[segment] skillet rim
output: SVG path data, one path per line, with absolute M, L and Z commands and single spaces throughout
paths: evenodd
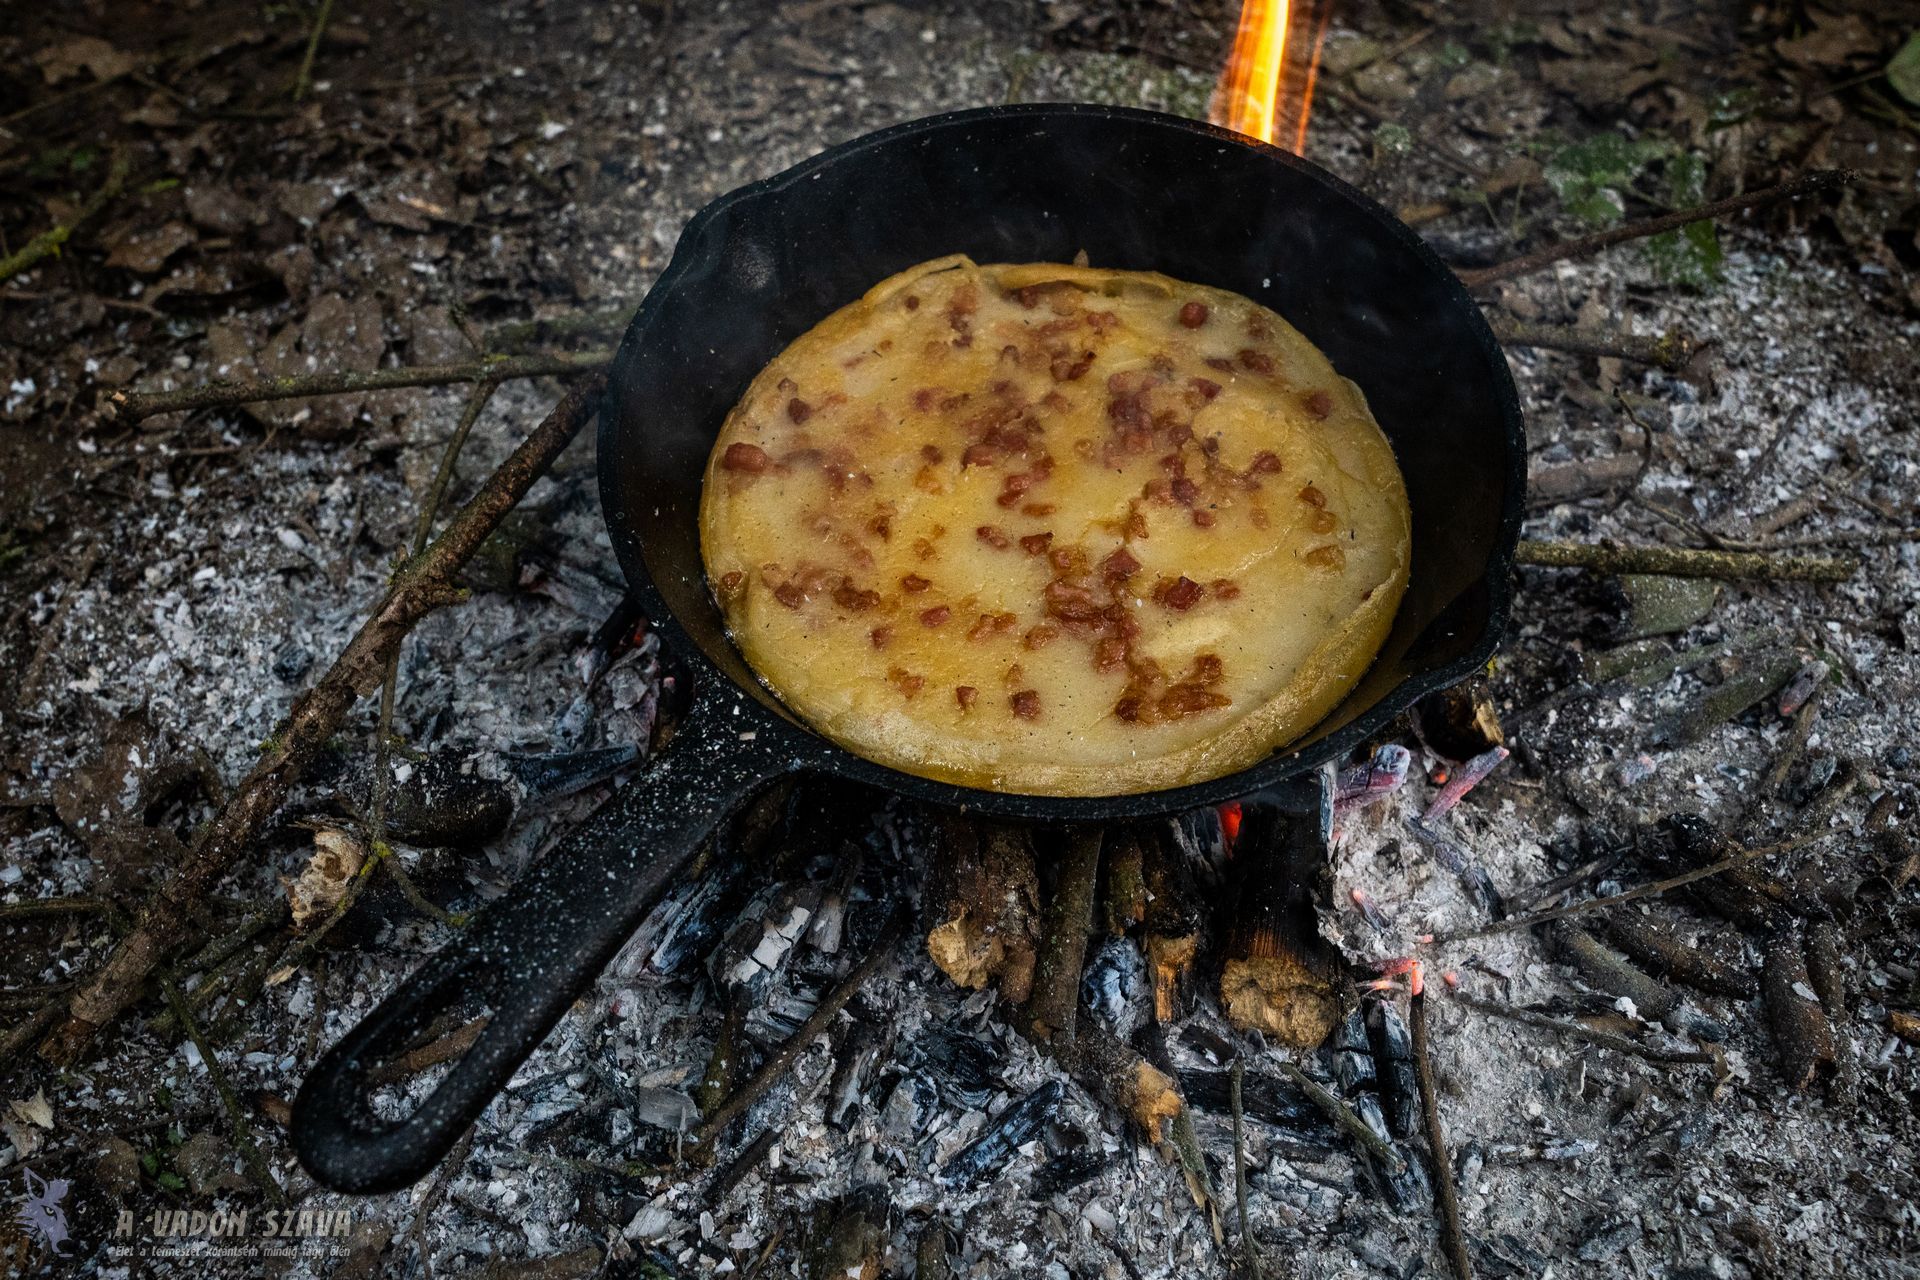
M 1483 666 L 1497 650 L 1511 620 L 1513 564 L 1525 507 L 1526 451 L 1523 417 L 1505 354 L 1477 302 L 1429 244 L 1381 205 L 1332 173 L 1283 149 L 1208 123 L 1157 111 L 1087 103 L 1059 102 L 998 105 L 957 110 L 911 120 L 840 142 L 778 173 L 724 193 L 697 210 L 682 229 L 669 263 L 649 288 L 622 337 L 605 390 L 596 441 L 602 513 L 617 560 L 641 611 L 695 685 L 693 716 L 702 698 L 728 697 L 761 727 L 774 729 L 751 748 L 767 757 L 769 776 L 796 768 L 825 771 L 917 800 L 991 816 L 1044 821 L 1100 821 L 1167 814 L 1211 806 L 1283 784 L 1346 754 L 1429 693 L 1451 686 Z M 1380 227 L 1423 267 L 1437 274 L 1494 374 L 1495 410 L 1505 431 L 1505 494 L 1492 548 L 1481 574 L 1489 597 L 1482 633 L 1455 660 L 1405 678 L 1344 727 L 1296 748 L 1277 751 L 1245 769 L 1209 780 L 1164 789 L 1104 796 L 1056 796 L 994 791 L 923 777 L 866 759 L 752 697 L 715 664 L 689 635 L 648 572 L 636 521 L 613 459 L 645 437 L 642 429 L 623 429 L 619 411 L 632 351 L 646 340 L 646 328 L 659 304 L 711 251 L 699 246 L 706 227 L 743 204 L 771 198 L 827 167 L 897 141 L 985 120 L 1102 117 L 1151 128 L 1168 128 L 1250 149 L 1323 185 Z

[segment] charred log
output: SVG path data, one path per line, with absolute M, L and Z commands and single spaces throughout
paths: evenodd
M 1028 834 L 1017 828 L 988 825 L 955 814 L 944 821 L 944 856 L 935 863 L 927 895 L 931 913 L 925 944 L 934 963 L 956 983 L 977 990 L 991 983 L 1011 1002 L 1024 1003 L 1031 993 L 1038 940 L 1039 884 Z
M 1287 1046 L 1308 1050 L 1322 1042 L 1340 1017 L 1338 953 L 1319 936 L 1312 894 L 1315 878 L 1326 864 L 1317 823 L 1283 814 L 1269 805 L 1246 805 L 1241 833 L 1235 845 L 1235 889 L 1224 941 L 1220 996 L 1228 1018 L 1237 1028 L 1257 1030 Z

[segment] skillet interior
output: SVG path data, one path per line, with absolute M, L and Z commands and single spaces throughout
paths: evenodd
M 793 726 L 802 750 L 840 771 L 933 801 L 1013 816 L 1072 821 L 1196 807 L 1272 785 L 1345 751 L 1428 691 L 1459 679 L 1489 658 L 1507 616 L 1510 558 L 1521 515 L 1525 451 L 1517 402 L 1502 352 L 1465 289 L 1413 233 L 1372 202 L 1308 162 L 1203 124 L 1155 113 L 1072 105 L 989 108 L 930 118 L 856 140 L 710 205 L 686 228 L 670 265 L 635 316 L 615 363 L 600 433 L 602 497 L 615 549 L 643 607 L 700 681 L 707 663 Z M 1412 582 L 1379 658 L 1357 687 L 1306 740 L 1237 775 L 1170 791 L 1083 800 L 998 794 L 933 782 L 859 760 L 799 726 L 757 681 L 729 640 L 703 580 L 697 522 L 703 466 L 721 422 L 755 374 L 792 339 L 887 275 L 928 258 L 961 251 L 980 261 L 1067 261 L 1083 248 L 1096 265 L 1156 271 L 1242 293 L 1280 312 L 1362 387 L 1406 477 L 1413 522 Z

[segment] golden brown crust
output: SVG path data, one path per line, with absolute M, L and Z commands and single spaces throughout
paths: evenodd
M 703 556 L 733 636 L 752 666 L 802 717 L 853 751 L 909 772 L 1003 791 L 1064 795 L 1123 794 L 1204 780 L 1243 768 L 1303 734 L 1345 696 L 1382 644 L 1404 588 L 1410 556 L 1406 494 L 1390 449 L 1356 388 L 1279 316 L 1238 295 L 1157 275 L 1047 264 L 979 265 L 955 255 L 891 277 L 799 338 L 760 374 L 724 425 L 709 462 L 701 512 Z

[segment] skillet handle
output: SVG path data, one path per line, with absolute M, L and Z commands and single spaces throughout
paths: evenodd
M 391 1191 L 416 1181 L 440 1161 L 695 857 L 707 838 L 760 787 L 803 763 L 784 734 L 768 734 L 767 717 L 738 715 L 737 694 L 719 677 L 701 682 L 725 691 L 697 692 L 688 714 L 647 775 L 623 787 L 522 876 L 513 894 L 490 905 L 319 1060 L 307 1075 L 293 1108 L 290 1138 L 301 1161 L 318 1182 L 337 1191 L 364 1193 Z M 476 1042 L 414 1113 L 397 1121 L 375 1116 L 368 1073 L 397 1054 L 448 1004 L 478 992 L 494 1011 Z

